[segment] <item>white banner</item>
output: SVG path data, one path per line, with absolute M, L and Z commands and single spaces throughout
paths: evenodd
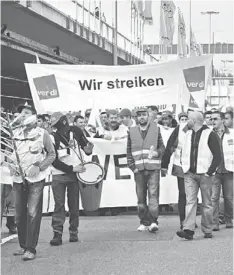
M 98 162 L 105 168 L 106 174 L 103 183 L 102 194 L 100 208 L 109 207 L 128 207 L 137 205 L 137 196 L 136 196 L 134 176 L 131 170 L 127 166 L 126 149 L 127 151 L 127 139 L 112 142 L 101 139 L 90 139 L 90 141 L 94 143 L 94 150 L 92 156 L 86 156 L 84 157 L 86 161 L 93 161 Z M 178 203 L 178 190 L 176 177 L 170 176 L 161 178 L 160 183 L 160 204 Z M 51 187 L 45 186 L 44 193 L 43 212 L 53 212 L 54 206 L 54 200 Z M 172 130 L 168 130 L 167 136 L 163 131 L 162 133 L 164 142 L 166 142 Z M 80 210 L 82 206 L 80 202 Z
M 203 109 L 208 77 L 211 66 L 212 56 L 207 55 L 200 57 L 191 57 L 185 59 L 155 64 L 124 66 L 80 65 L 55 65 L 33 64 L 25 64 L 26 70 L 34 104 L 38 113 L 53 112 L 59 111 L 64 112 L 83 110 L 91 107 L 95 104 L 99 108 L 128 108 L 146 105 L 177 104 L 179 100 L 184 107 L 188 106 L 191 91 L 199 107 Z
M 103 184 L 101 202 L 100 208 L 109 207 L 128 207 L 137 205 L 137 200 L 134 177 L 132 171 L 127 166 L 126 152 L 127 144 L 127 139 L 112 142 L 101 139 L 90 139 L 90 141 L 94 143 L 94 150 L 92 156 L 86 156 L 84 157 L 86 161 L 92 160 L 101 164 L 106 169 L 106 175 Z M 160 198 L 159 200 L 160 204 L 169 204 L 178 202 L 178 195 L 177 178 L 168 174 L 167 176 L 160 179 Z M 50 185 L 44 187 L 43 202 L 43 213 L 52 212 L 54 211 L 54 201 L 53 192 L 50 183 L 46 183 Z M 173 129 L 166 130 L 161 127 L 161 132 L 163 139 L 165 145 Z M 12 182 L 9 171 L 5 174 L 4 181 L 1 177 L 1 183 L 7 184 L 11 184 Z M 66 208 L 68 211 L 67 204 L 67 195 L 66 198 Z M 5 166 L 4 171 L 8 168 Z M 80 202 L 80 210 L 82 206 Z

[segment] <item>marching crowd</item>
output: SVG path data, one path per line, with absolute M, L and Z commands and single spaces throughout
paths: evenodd
M 97 127 L 88 124 L 91 110 L 86 110 L 84 117 L 79 113 L 74 117 L 59 113 L 40 115 L 36 116 L 35 109 L 30 105 L 22 105 L 14 115 L 10 124 L 14 135 L 13 142 L 17 149 L 18 155 L 11 152 L 8 148 L 13 140 L 9 141 L 9 122 L 2 113 L 3 122 L 1 135 L 5 142 L 1 144 L 1 152 L 5 154 L 1 159 L 1 166 L 8 165 L 12 176 L 14 197 L 15 219 L 8 218 L 7 225 L 11 233 L 18 233 L 20 249 L 16 251 L 14 255 L 22 255 L 24 260 L 34 260 L 36 253 L 36 247 L 38 242 L 42 213 L 43 190 L 46 178 L 52 173 L 53 178 L 51 183 L 55 202 L 55 206 L 52 218 L 52 226 L 54 235 L 50 243 L 53 247 L 62 244 L 63 228 L 66 216 L 65 207 L 65 194 L 67 188 L 69 215 L 69 242 L 78 242 L 79 212 L 79 188 L 76 173 L 82 173 L 86 169 L 81 165 L 73 165 L 78 162 L 70 147 L 80 146 L 86 155 L 91 155 L 94 145 L 87 138 L 91 137 L 112 140 L 127 139 L 127 166 L 132 170 L 136 184 L 138 215 L 140 223 L 137 231 L 145 231 L 156 232 L 158 229 L 160 177 L 169 174 L 176 176 L 178 181 L 178 206 L 180 222 L 180 230 L 176 233 L 179 237 L 192 240 L 196 228 L 197 196 L 200 188 L 202 201 L 201 216 L 201 228 L 205 238 L 213 238 L 212 231 L 218 231 L 221 222 L 226 224 L 226 228 L 233 228 L 233 171 L 234 167 L 233 146 L 233 108 L 229 108 L 223 113 L 215 109 L 203 113 L 192 109 L 181 113 L 177 117 L 170 111 L 159 112 L 156 106 L 151 106 L 132 110 L 126 109 L 118 110 L 104 110 L 100 112 L 101 125 Z M 163 140 L 161 132 L 172 128 L 168 141 Z M 2 211 L 4 207 L 6 193 L 5 184 L 2 184 Z M 172 162 L 172 171 L 168 170 Z

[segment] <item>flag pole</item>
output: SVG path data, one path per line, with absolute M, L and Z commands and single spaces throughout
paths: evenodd
M 189 30 L 188 34 L 189 42 L 189 56 L 191 56 L 191 0 L 189 2 Z
M 83 27 L 85 22 L 85 17 L 84 4 L 84 0 L 83 0 L 82 5 L 82 13 L 83 17 L 82 15 L 83 23 Z
M 117 24 L 118 26 L 117 14 L 118 16 L 118 2 L 119 1 L 115 0 L 114 7 L 115 13 L 114 11 L 115 23 L 113 27 L 114 34 L 114 38 L 113 57 L 113 65 L 118 65 L 117 47 L 117 40 L 118 28 Z
M 131 24 L 130 31 L 131 35 L 130 44 L 130 53 L 132 56 L 132 29 L 133 31 L 132 24 L 132 18 L 133 20 L 132 15 L 132 6 L 133 8 L 132 0 L 131 1 L 131 9 L 130 7 L 131 15 Z
M 88 14 L 88 26 L 90 30 L 90 11 L 91 5 L 90 0 L 89 1 Z
M 99 29 L 100 27 L 99 32 L 102 37 L 102 17 L 101 8 L 102 10 L 101 0 L 99 0 Z

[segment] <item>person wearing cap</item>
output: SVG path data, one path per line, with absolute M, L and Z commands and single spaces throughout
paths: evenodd
M 187 114 L 182 112 L 178 116 L 179 121 L 179 125 L 174 129 L 169 138 L 167 142 L 166 148 L 162 159 L 162 170 L 166 175 L 171 160 L 173 163 L 172 170 L 171 174 L 177 177 L 179 195 L 178 198 L 178 209 L 180 221 L 180 229 L 182 230 L 183 229 L 183 225 L 185 218 L 185 214 L 186 198 L 184 182 L 184 175 L 181 164 L 181 157 L 182 147 L 185 139 L 185 135 L 188 130 L 189 130 L 186 123 L 188 119 L 188 115 Z M 171 158 L 173 153 L 173 157 L 172 159 Z
M 159 188 L 161 163 L 161 159 L 165 149 L 160 131 L 160 129 L 156 123 L 151 122 L 147 108 L 141 108 L 136 111 L 138 119 L 139 125 L 130 128 L 129 131 L 127 145 L 127 159 L 128 167 L 133 171 L 136 185 L 136 191 L 138 202 L 138 216 L 140 220 L 140 226 L 138 227 L 138 231 L 143 231 L 148 230 L 155 233 L 158 229 L 159 201 Z M 147 190 L 148 192 L 148 207 L 147 204 Z
M 69 126 L 66 116 L 60 114 L 51 117 L 53 132 L 51 138 L 54 144 L 56 154 L 56 158 L 53 163 L 52 176 L 53 174 L 52 188 L 55 204 L 54 211 L 52 217 L 52 226 L 54 234 L 53 239 L 49 242 L 53 246 L 62 245 L 62 237 L 64 225 L 66 217 L 65 206 L 65 195 L 67 189 L 68 204 L 70 217 L 69 222 L 69 242 L 78 242 L 79 211 L 79 187 L 76 173 L 80 173 L 85 172 L 85 169 L 77 155 L 81 154 L 77 148 L 79 145 L 86 155 L 92 155 L 93 144 L 88 141 L 79 127 L 75 126 L 73 127 Z
M 16 222 L 20 249 L 13 254 L 16 256 L 23 255 L 23 260 L 31 260 L 35 259 L 36 253 L 36 248 L 39 236 L 42 214 L 43 192 L 45 181 L 50 172 L 49 168 L 55 159 L 55 150 L 49 135 L 47 131 L 41 128 L 37 127 L 36 121 L 37 122 L 34 108 L 30 105 L 22 105 L 17 109 L 21 116 L 21 122 L 25 122 L 26 126 L 22 128 L 18 128 L 14 131 L 14 135 L 21 166 L 23 170 L 26 187 L 23 186 L 23 180 L 18 170 L 9 166 L 13 179 L 13 188 L 15 192 Z M 11 154 L 11 161 L 17 166 L 17 160 L 15 154 Z M 26 120 L 31 122 L 26 125 Z
M 163 125 L 165 129 L 174 128 L 177 126 L 177 123 L 175 119 L 173 119 L 173 117 L 172 112 L 168 111 L 163 111 L 162 114 L 162 125 Z
M 136 125 L 135 121 L 131 119 L 131 111 L 128 109 L 122 109 L 120 112 L 119 116 L 122 124 L 129 128 L 132 127 L 136 126 Z

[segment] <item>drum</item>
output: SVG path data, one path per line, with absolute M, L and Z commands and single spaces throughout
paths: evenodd
M 86 169 L 86 171 L 82 173 L 77 173 L 77 177 L 79 181 L 79 185 L 81 197 L 82 205 L 83 209 L 87 211 L 94 211 L 98 210 L 100 206 L 103 181 L 103 180 L 105 176 L 105 172 L 103 167 L 100 164 L 92 162 L 88 162 L 83 164 Z

